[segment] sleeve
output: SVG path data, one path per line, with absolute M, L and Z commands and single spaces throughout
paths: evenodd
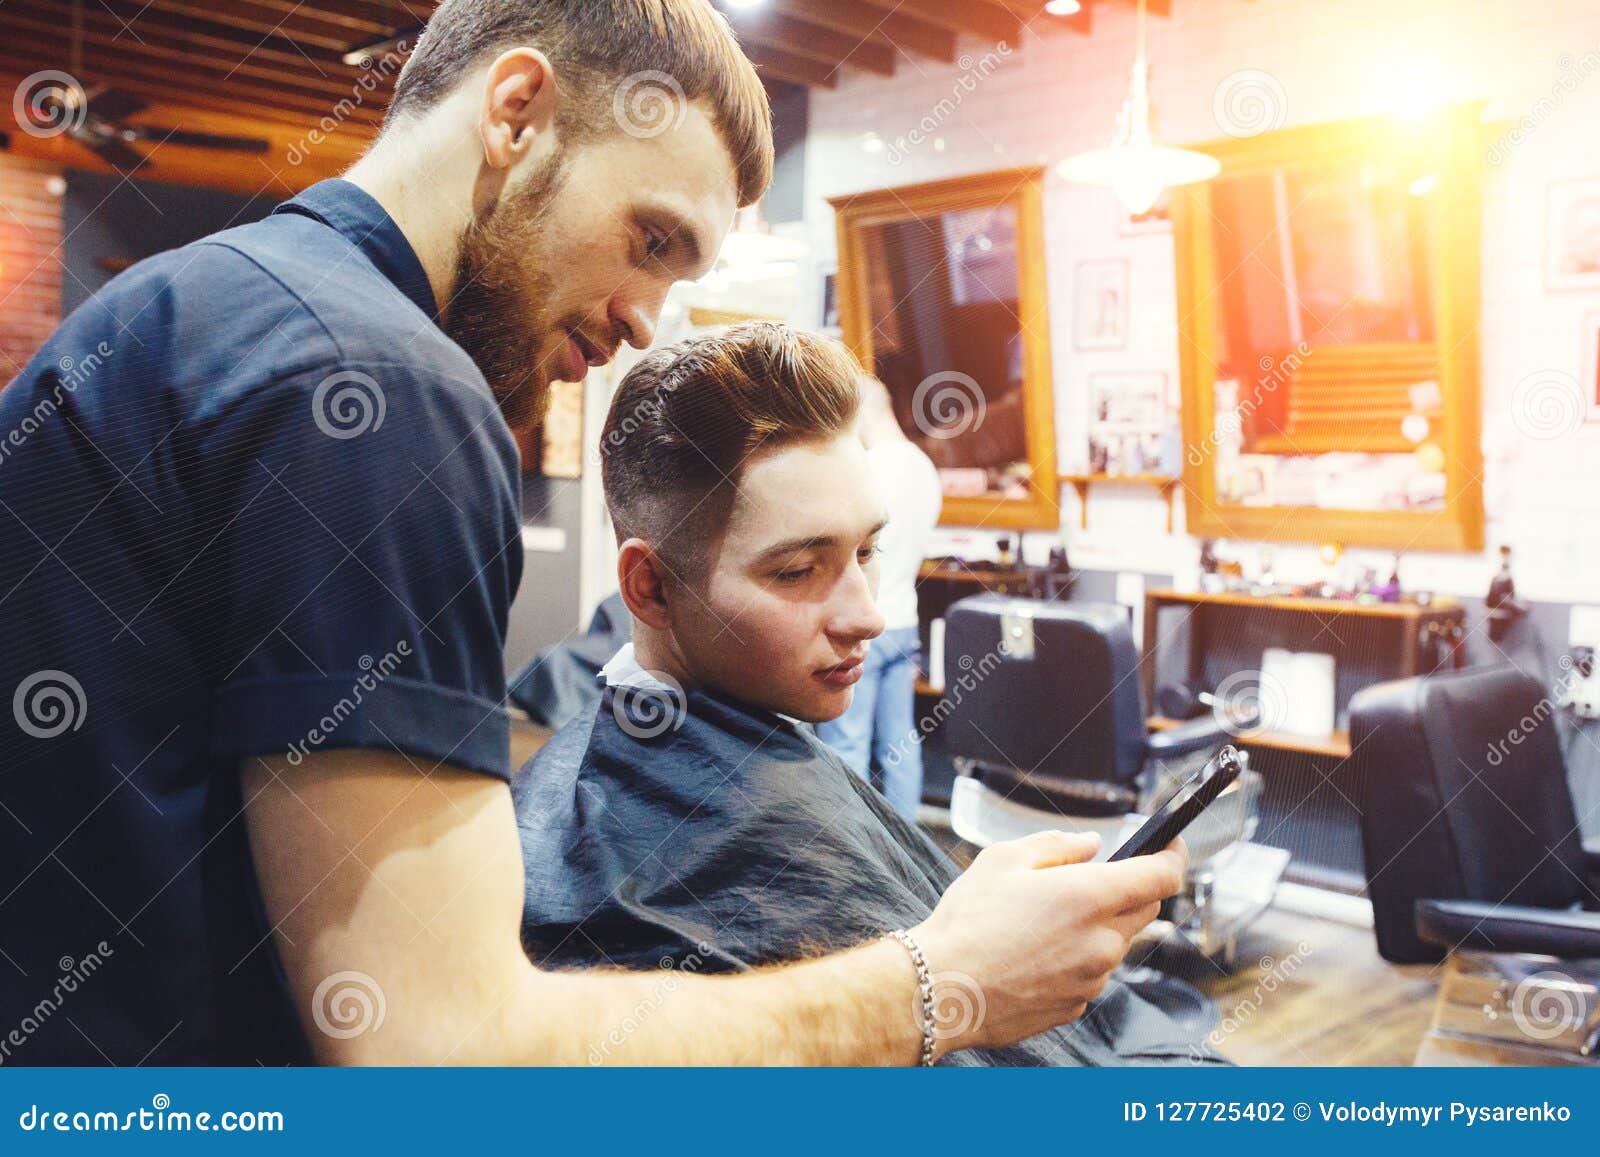
M 210 489 L 203 581 L 212 586 L 214 613 L 210 660 L 217 672 L 211 710 L 212 755 L 236 758 L 279 753 L 295 765 L 313 751 L 341 748 L 379 748 L 409 755 L 424 774 L 442 763 L 507 779 L 510 773 L 503 654 L 509 608 L 522 572 L 517 447 L 482 381 L 425 375 L 410 365 L 373 363 L 314 371 L 254 392 L 216 420 L 200 441 L 198 470 Z

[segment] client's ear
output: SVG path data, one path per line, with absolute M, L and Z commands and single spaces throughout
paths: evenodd
M 668 628 L 668 614 L 666 585 L 670 572 L 654 548 L 640 538 L 629 538 L 619 547 L 618 570 L 619 588 L 625 605 L 634 617 L 653 629 L 664 630 Z

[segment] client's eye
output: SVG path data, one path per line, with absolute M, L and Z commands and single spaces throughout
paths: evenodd
M 798 582 L 809 576 L 815 567 L 807 566 L 799 568 L 794 568 L 778 572 L 774 577 L 780 582 Z
M 858 549 L 858 562 L 863 566 L 871 562 L 881 553 L 881 548 L 877 543 Z

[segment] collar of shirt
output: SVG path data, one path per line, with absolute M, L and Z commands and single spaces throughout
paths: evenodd
M 607 685 L 613 687 L 627 687 L 642 691 L 664 692 L 674 697 L 674 703 L 685 699 L 685 689 L 663 681 L 660 675 L 642 667 L 637 660 L 633 642 L 625 644 L 599 672 L 599 678 Z M 779 712 L 767 712 L 795 729 L 808 732 L 814 730 L 811 724 Z
M 432 288 L 420 261 L 405 235 L 376 199 L 355 184 L 341 179 L 329 179 L 317 183 L 275 208 L 274 213 L 295 213 L 315 219 L 340 233 L 370 261 L 372 265 L 435 323 L 439 322 L 439 312 Z

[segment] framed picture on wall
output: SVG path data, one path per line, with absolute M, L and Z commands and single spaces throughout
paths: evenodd
M 842 332 L 837 290 L 837 269 L 830 269 L 823 272 L 820 279 L 820 289 L 821 297 L 818 315 L 820 329 L 830 336 L 838 337 Z
M 1546 274 L 1547 287 L 1553 291 L 1580 290 L 1600 291 L 1600 177 L 1560 183 L 1552 187 L 1548 204 Z
M 1129 313 L 1130 262 L 1124 258 L 1080 262 L 1075 271 L 1074 320 L 1074 347 L 1081 351 L 1119 351 L 1126 347 Z

